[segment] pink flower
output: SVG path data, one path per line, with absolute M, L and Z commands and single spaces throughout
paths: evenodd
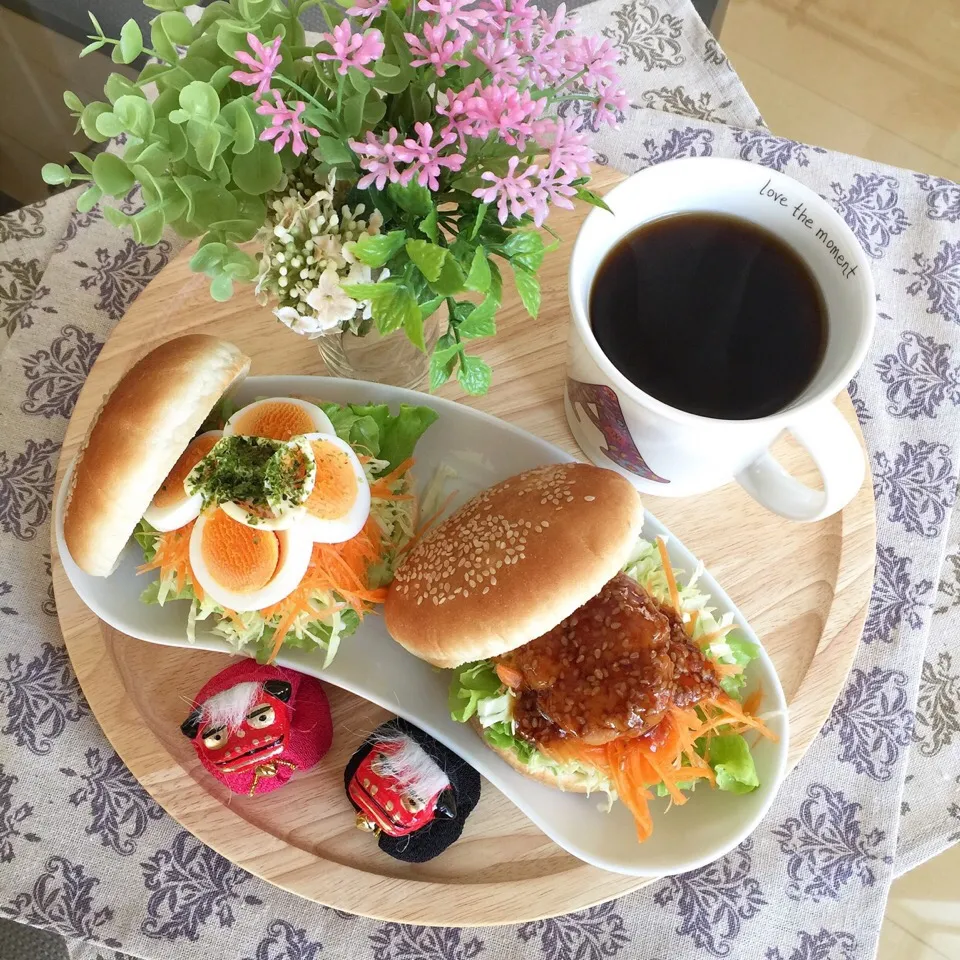
M 333 28 L 333 32 L 323 34 L 322 39 L 330 44 L 333 49 L 333 54 L 317 53 L 316 58 L 321 61 L 332 60 L 339 61 L 337 72 L 341 75 L 346 75 L 350 67 L 354 67 L 367 77 L 374 77 L 373 71 L 366 68 L 365 64 L 378 60 L 383 54 L 385 49 L 382 33 L 376 29 L 354 34 L 349 20 L 344 20 Z
M 631 103 L 624 89 L 614 89 L 611 85 L 600 91 L 596 105 L 596 118 L 612 127 L 618 126 L 620 114 L 624 113 Z
M 415 177 L 418 183 L 433 191 L 439 190 L 439 178 L 444 168 L 456 172 L 464 165 L 465 157 L 458 154 L 453 154 L 442 157 L 438 153 L 448 146 L 456 139 L 454 134 L 445 132 L 440 138 L 437 144 L 433 145 L 433 130 L 430 123 L 415 123 L 414 128 L 420 140 L 406 139 L 402 147 L 397 150 L 398 158 L 411 165 L 401 174 L 400 183 L 407 184 Z
M 616 70 L 619 58 L 619 51 L 608 40 L 595 36 L 585 36 L 577 38 L 571 38 L 567 50 L 567 68 L 571 76 L 583 72 L 580 82 L 586 87 L 598 90 L 605 85 L 618 83 L 618 78 Z
M 539 170 L 538 175 L 538 182 L 536 187 L 532 192 L 532 200 L 529 211 L 532 215 L 536 226 L 541 226 L 549 212 L 548 204 L 568 209 L 573 209 L 572 197 L 576 196 L 576 188 L 571 184 L 572 176 L 568 173 L 552 173 L 547 170 Z
M 362 190 L 374 184 L 377 190 L 383 190 L 387 182 L 400 182 L 401 174 L 396 165 L 397 160 L 401 160 L 400 153 L 402 146 L 395 143 L 399 132 L 391 126 L 387 141 L 379 141 L 372 132 L 367 132 L 365 142 L 349 141 L 348 145 L 360 158 L 360 167 L 367 172 L 358 182 L 357 187 Z
M 274 148 L 275 152 L 280 152 L 292 138 L 294 155 L 302 155 L 308 151 L 302 136 L 303 132 L 319 137 L 319 131 L 315 128 L 307 126 L 299 119 L 305 107 L 304 101 L 297 101 L 292 109 L 285 104 L 278 91 L 272 91 L 276 102 L 275 107 L 264 101 L 258 106 L 256 112 L 271 117 L 271 125 L 262 132 L 259 139 L 263 141 L 275 139 Z
M 249 72 L 238 70 L 231 73 L 229 78 L 247 86 L 258 86 L 252 96 L 256 98 L 262 97 L 269 89 L 272 76 L 283 58 L 278 52 L 282 38 L 278 36 L 269 44 L 262 44 L 254 33 L 248 33 L 246 38 L 249 46 L 256 56 L 252 56 L 244 51 L 237 50 L 235 58 L 250 68 Z
M 446 30 L 451 30 L 460 34 L 465 40 L 469 38 L 471 32 L 470 28 L 476 26 L 482 14 L 480 10 L 469 10 L 465 9 L 475 0 L 419 0 L 418 6 L 421 11 L 436 13 L 437 17 L 436 25 Z
M 534 135 L 536 122 L 542 115 L 546 101 L 542 99 L 533 99 L 528 89 L 520 92 L 509 82 L 495 82 L 485 87 L 479 88 L 474 96 L 467 101 L 467 119 L 473 122 L 473 136 L 485 137 L 494 129 L 505 142 L 523 149 L 527 139 Z
M 552 177 L 561 171 L 573 178 L 589 174 L 591 163 L 595 157 L 594 151 L 588 146 L 586 134 L 579 132 L 582 125 L 582 117 L 574 117 L 559 121 L 555 125 L 553 142 L 549 145 L 538 137 L 538 142 L 545 146 L 549 146 L 549 159 L 547 171 Z
M 439 115 L 447 118 L 448 123 L 442 134 L 446 135 L 452 133 L 459 141 L 461 151 L 467 150 L 466 137 L 476 135 L 474 122 L 467 116 L 468 111 L 467 104 L 480 88 L 480 81 L 475 81 L 461 91 L 455 93 L 451 90 L 443 91 L 442 96 L 437 99 L 436 110 Z
M 507 175 L 500 177 L 490 171 L 483 172 L 481 179 L 491 182 L 491 186 L 479 188 L 473 192 L 473 196 L 488 204 L 497 201 L 498 219 L 504 224 L 509 214 L 519 219 L 534 202 L 533 190 L 538 185 L 533 181 L 539 169 L 534 165 L 526 167 L 522 173 L 517 176 L 516 169 L 520 159 L 517 155 L 509 159 Z
M 538 8 L 530 4 L 529 0 L 482 0 L 480 9 L 483 16 L 479 26 L 488 34 L 505 35 L 510 31 L 519 29 L 523 31 L 532 26 L 538 16 Z
M 411 33 L 403 34 L 411 51 L 418 59 L 411 61 L 411 66 L 416 67 L 429 65 L 434 68 L 438 77 L 444 77 L 448 67 L 465 67 L 468 63 L 462 59 L 456 59 L 464 47 L 464 38 L 458 34 L 455 40 L 446 40 L 447 31 L 445 27 L 437 26 L 428 23 L 423 26 L 423 34 L 428 44 L 424 45 L 418 37 Z
M 360 19 L 364 19 L 364 26 L 368 27 L 379 14 L 389 6 L 389 0 L 355 0 L 355 5 L 346 11 L 348 15 Z
M 486 34 L 476 45 L 473 51 L 478 60 L 486 66 L 496 80 L 507 78 L 516 79 L 523 74 L 517 49 L 510 40 Z

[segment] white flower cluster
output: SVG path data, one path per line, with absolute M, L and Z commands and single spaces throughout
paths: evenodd
M 332 170 L 325 186 L 306 196 L 294 186 L 282 197 L 269 204 L 267 220 L 258 237 L 263 247 L 256 293 L 261 305 L 275 299 L 274 315 L 296 333 L 315 337 L 369 315 L 370 301 L 356 301 L 344 293 L 340 283 L 365 283 L 384 278 L 385 270 L 372 277 L 371 268 L 355 259 L 351 247 L 363 234 L 378 235 L 384 220 L 377 209 L 365 220 L 361 218 L 365 211 L 364 205 L 335 207 L 335 174 Z

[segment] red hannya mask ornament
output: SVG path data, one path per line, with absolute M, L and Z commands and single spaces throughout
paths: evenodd
M 260 665 L 248 659 L 235 664 L 211 678 L 196 696 L 197 706 L 181 726 L 182 733 L 192 740 L 202 765 L 233 792 L 252 795 L 270 792 L 286 783 L 295 771 L 308 769 L 316 764 L 329 748 L 332 740 L 332 724 L 328 703 L 320 682 L 313 678 L 282 668 Z

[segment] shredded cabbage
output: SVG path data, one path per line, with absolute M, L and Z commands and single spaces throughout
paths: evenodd
M 454 721 L 465 722 L 477 716 L 485 739 L 496 748 L 511 750 L 533 772 L 546 769 L 555 774 L 578 777 L 588 792 L 605 792 L 610 803 L 617 798 L 612 783 L 597 770 L 575 761 L 561 764 L 551 760 L 530 743 L 516 736 L 513 715 L 514 694 L 497 677 L 493 661 L 486 660 L 466 664 L 454 670 L 449 690 L 449 707 Z M 724 734 L 711 738 L 709 759 L 719 789 L 737 793 L 749 792 L 760 784 L 747 741 L 740 734 Z M 678 586 L 682 616 L 689 629 L 692 612 L 698 611 L 692 634 L 694 641 L 709 637 L 733 623 L 733 614 L 725 613 L 717 620 L 708 595 L 697 586 L 704 565 L 699 564 L 686 585 Z M 657 544 L 640 539 L 623 571 L 660 602 L 670 603 L 670 592 Z M 718 662 L 745 666 L 759 654 L 757 646 L 732 632 L 706 643 L 706 655 Z M 740 700 L 745 677 L 742 673 L 721 679 L 721 687 L 735 699 Z M 660 797 L 668 794 L 664 784 L 658 784 L 653 788 Z M 678 785 L 681 789 L 692 790 L 698 781 Z M 699 740 L 695 747 L 703 755 L 707 744 Z

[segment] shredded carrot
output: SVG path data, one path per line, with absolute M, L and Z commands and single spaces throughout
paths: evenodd
M 743 672 L 743 666 L 735 663 L 733 664 L 722 663 L 714 661 L 710 661 L 719 677 L 737 676 Z
M 682 613 L 681 609 L 679 593 L 674 573 L 666 547 L 666 540 L 662 537 L 658 536 L 656 542 L 661 559 L 670 594 L 671 604 L 678 615 Z
M 759 686 L 753 693 L 749 695 L 743 703 L 743 709 L 746 714 L 755 714 L 763 699 L 763 690 Z
M 707 634 L 702 635 L 697 641 L 702 650 L 715 641 L 721 639 L 731 632 L 736 629 L 738 625 L 734 621 L 726 626 L 720 627 Z

